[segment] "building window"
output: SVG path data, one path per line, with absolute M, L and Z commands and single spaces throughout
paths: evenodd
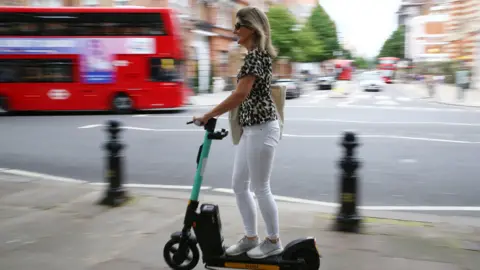
M 31 0 L 30 3 L 31 6 L 48 7 L 59 7 L 63 6 L 63 0 Z
M 228 51 L 221 51 L 219 54 L 219 63 L 223 65 L 228 64 Z
M 114 6 L 125 6 L 129 5 L 130 0 L 114 0 Z
M 100 0 L 82 0 L 82 5 L 85 6 L 98 6 L 100 4 L 99 1 Z
M 180 9 L 178 8 L 188 8 L 189 6 L 189 0 L 168 0 L 168 7 Z M 180 12 L 185 12 L 185 10 L 177 10 Z
M 17 0 L 6 0 L 4 3 L 5 6 L 19 6 L 21 5 L 19 1 Z
M 189 0 L 169 0 L 168 3 L 168 7 L 173 9 L 178 13 L 181 24 L 184 20 L 189 18 L 191 13 L 191 10 L 189 6 Z
M 229 6 L 220 5 L 217 11 L 216 25 L 220 27 L 228 29 L 232 29 L 233 24 L 232 21 L 232 12 Z

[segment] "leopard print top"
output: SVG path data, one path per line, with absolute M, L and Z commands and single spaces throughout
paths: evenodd
M 272 98 L 270 89 L 272 76 L 272 59 L 268 53 L 254 49 L 245 56 L 244 64 L 237 75 L 237 82 L 243 77 L 249 75 L 254 75 L 256 78 L 249 95 L 240 105 L 239 110 L 239 124 L 242 126 L 250 126 L 264 123 L 278 119 L 277 117 L 276 108 Z

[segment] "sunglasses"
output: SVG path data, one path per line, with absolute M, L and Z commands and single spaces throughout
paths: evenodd
M 235 30 L 238 30 L 242 27 L 251 28 L 246 25 L 238 22 L 235 24 Z

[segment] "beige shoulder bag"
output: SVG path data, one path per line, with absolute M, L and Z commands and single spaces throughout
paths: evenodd
M 284 109 L 286 97 L 286 86 L 279 86 L 275 85 L 271 87 L 271 92 L 273 101 L 276 107 L 280 125 L 280 139 L 283 133 L 284 117 Z M 243 129 L 239 123 L 238 110 L 239 112 L 239 106 L 229 111 L 229 116 L 230 132 L 232 139 L 234 145 L 238 145 L 241 137 L 243 133 Z

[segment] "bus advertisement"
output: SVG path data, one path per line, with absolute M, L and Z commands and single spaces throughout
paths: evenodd
M 182 107 L 188 102 L 189 92 L 185 84 L 184 52 L 182 40 L 176 28 L 175 15 L 172 10 L 161 8 L 75 8 L 68 7 L 54 8 L 10 7 L 1 7 L 0 15 L 0 111 L 67 111 L 110 110 L 118 112 L 128 112 L 139 110 Z

